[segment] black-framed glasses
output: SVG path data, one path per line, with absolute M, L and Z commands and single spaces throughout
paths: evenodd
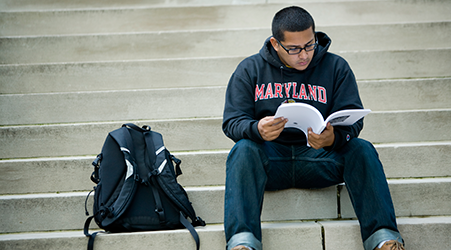
M 276 40 L 280 46 L 281 45 L 284 50 L 290 55 L 295 55 L 301 53 L 303 49 L 304 50 L 307 52 L 309 52 L 314 50 L 317 48 L 318 42 L 316 38 L 316 40 L 317 42 L 313 44 L 309 45 L 307 45 L 304 47 L 299 47 L 291 49 L 288 49 L 280 43 L 280 41 L 276 39 Z

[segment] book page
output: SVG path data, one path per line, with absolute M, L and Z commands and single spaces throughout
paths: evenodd
M 285 127 L 291 127 L 296 128 L 301 130 L 305 133 L 306 137 L 308 133 L 308 128 L 312 128 L 313 132 L 320 133 L 324 129 L 325 125 L 323 118 L 320 112 L 314 107 L 308 104 L 302 103 L 289 103 L 280 105 L 276 112 L 275 117 L 283 117 L 289 119 Z
M 328 117 L 325 122 L 327 123 L 330 122 L 332 126 L 347 126 L 352 125 L 366 115 L 372 111 L 369 109 L 349 109 L 347 110 L 343 110 L 335 112 Z
M 308 133 L 308 128 L 312 128 L 312 131 L 317 134 L 321 134 L 329 121 L 332 126 L 347 126 L 352 125 L 372 111 L 369 109 L 351 109 L 338 111 L 331 114 L 324 122 L 322 114 L 313 106 L 303 103 L 284 103 L 279 106 L 275 114 L 275 118 L 282 117 L 289 119 L 285 126 L 286 127 L 297 128 L 304 132 L 307 137 Z

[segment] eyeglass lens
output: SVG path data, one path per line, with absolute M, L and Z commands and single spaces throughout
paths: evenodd
M 317 43 L 314 44 L 306 46 L 303 48 L 299 48 L 289 49 L 287 50 L 288 54 L 297 54 L 301 53 L 302 50 L 305 50 L 307 52 L 311 51 L 315 49 L 316 49 L 316 47 Z

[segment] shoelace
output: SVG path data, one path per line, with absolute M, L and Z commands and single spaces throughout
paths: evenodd
M 254 250 L 252 248 L 245 246 L 240 246 L 239 250 L 245 250 L 243 249 L 250 250 Z M 235 248 L 234 247 L 234 249 L 235 249 Z
M 392 244 L 392 247 L 391 245 L 390 250 L 405 250 L 404 246 L 399 241 L 395 240 Z

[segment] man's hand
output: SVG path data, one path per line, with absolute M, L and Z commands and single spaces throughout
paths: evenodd
M 334 130 L 333 126 L 329 123 L 328 123 L 324 131 L 320 134 L 319 135 L 314 133 L 310 127 L 308 130 L 308 142 L 311 147 L 315 149 L 319 149 L 325 147 L 332 146 L 335 140 Z
M 284 117 L 274 118 L 274 116 L 267 116 L 269 117 L 262 118 L 258 123 L 258 130 L 262 138 L 266 141 L 271 141 L 277 138 L 283 130 L 286 123 L 287 123 L 288 119 L 282 118 Z

